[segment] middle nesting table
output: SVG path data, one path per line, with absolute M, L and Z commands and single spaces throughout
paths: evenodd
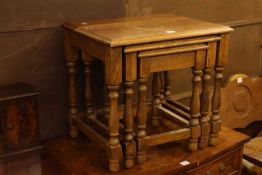
M 134 158 L 137 153 L 138 164 L 146 161 L 146 151 L 148 147 L 178 140 L 189 139 L 188 145 L 189 151 L 196 151 L 199 147 L 203 148 L 209 144 L 214 146 L 221 124 L 219 116 L 220 103 L 220 82 L 223 76 L 222 71 L 227 59 L 229 32 L 233 30 L 226 26 L 206 22 L 169 14 L 140 17 L 132 17 L 85 23 L 69 23 L 62 26 L 66 29 L 65 52 L 69 73 L 69 99 L 70 103 L 69 120 L 72 137 L 79 130 L 106 146 L 109 151 L 109 171 L 119 171 L 122 154 L 119 139 L 119 124 L 120 116 L 117 115 L 118 87 L 122 82 L 124 89 L 124 132 L 123 140 L 125 165 L 129 168 L 134 165 Z M 110 111 L 107 127 L 92 116 L 91 90 L 89 77 L 91 57 L 96 57 L 104 62 L 108 92 Z M 170 98 L 168 74 L 168 70 L 192 68 L 193 78 L 192 98 L 190 108 L 186 107 Z M 87 119 L 95 121 L 100 130 L 95 130 L 90 122 L 84 122 L 81 118 L 77 117 L 76 98 L 75 70 L 78 50 L 80 51 L 86 66 L 86 103 Z M 147 79 L 153 72 L 153 85 L 152 122 L 155 127 L 159 124 L 160 115 L 173 122 L 181 124 L 183 128 L 150 135 L 146 135 L 147 121 Z M 132 112 L 133 100 L 133 83 L 139 80 L 137 113 L 135 118 Z M 211 72 L 214 67 L 215 72 L 214 77 L 214 89 L 212 101 L 212 115 L 209 122 L 208 109 L 209 111 L 210 97 L 209 87 L 211 76 Z M 102 136 L 100 129 L 108 133 L 108 137 Z M 202 95 L 200 92 L 202 78 Z

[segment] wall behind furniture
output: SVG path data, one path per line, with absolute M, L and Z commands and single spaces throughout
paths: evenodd
M 261 41 L 262 7 L 262 0 L 256 0 L 249 1 L 243 0 L 199 0 L 178 0 L 180 1 L 172 0 L 126 0 L 126 16 L 135 16 L 162 13 L 174 13 L 178 15 L 182 15 L 199 19 L 226 24 L 232 26 L 235 30 L 231 35 L 231 39 L 229 53 L 229 60 L 225 70 L 225 79 L 231 75 L 237 73 L 244 73 L 253 76 L 257 76 L 261 75 L 261 60 L 260 49 Z M 191 89 L 191 71 L 189 70 L 173 71 L 171 75 L 172 87 L 172 92 L 182 92 Z M 189 80 L 190 81 L 182 82 L 185 80 Z
M 117 17 L 124 15 L 124 6 L 123 1 L 117 0 L 62 0 L 28 0 L 26 1 L 12 0 L 1 1 L 0 10 L 0 85 L 11 84 L 17 82 L 26 82 L 36 88 L 41 93 L 39 101 L 40 113 L 40 128 L 41 138 L 44 139 L 60 135 L 65 132 L 66 125 L 67 103 L 67 82 L 66 65 L 63 58 L 63 33 L 59 26 L 65 21 L 78 20 L 83 21 L 92 19 Z

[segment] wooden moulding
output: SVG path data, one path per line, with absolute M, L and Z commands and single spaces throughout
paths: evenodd
M 84 122 L 81 119 L 77 118 L 75 119 L 74 119 L 77 126 L 79 130 L 89 137 L 90 139 L 94 140 L 94 141 L 102 146 L 107 149 L 107 148 L 111 148 L 110 147 L 108 144 L 107 138 L 106 140 L 101 134 L 100 134 L 90 127 Z
M 182 125 L 184 127 L 188 127 L 189 125 L 189 121 L 178 115 L 174 113 L 168 109 L 162 106 L 160 106 L 159 108 L 158 106 L 158 111 L 162 116 L 171 121 L 179 125 Z
M 149 51 L 139 52 L 138 56 L 139 58 L 139 67 L 140 77 L 148 77 L 151 73 L 171 70 L 191 67 L 193 66 L 197 66 L 197 67 L 201 66 L 206 53 L 206 49 L 207 51 L 209 47 L 209 45 L 205 44 L 196 44 L 194 45 L 186 46 L 169 48 L 165 49 L 153 50 Z
M 169 103 L 163 103 L 162 106 L 171 111 L 177 115 L 181 116 L 181 117 L 187 121 L 190 119 L 190 112 L 186 112 L 175 106 Z
M 190 108 L 191 107 L 187 106 L 186 105 L 174 100 L 171 98 L 166 98 L 166 103 L 167 103 L 177 108 L 187 114 L 191 113 L 190 112 Z M 192 93 L 191 90 L 190 93 Z
M 105 138 L 108 138 L 108 125 L 107 127 L 108 120 L 108 116 L 104 116 L 104 120 L 103 121 L 98 117 L 97 116 L 103 112 L 103 108 L 96 110 L 97 113 L 94 113 L 89 116 L 87 122 L 84 122 L 86 119 L 85 115 L 86 116 L 85 112 L 81 112 L 77 113 L 74 117 L 75 121 L 77 119 L 81 121 L 85 125 L 91 128 L 101 136 Z M 119 131 L 120 133 L 124 133 L 124 126 L 120 121 L 119 123 Z M 118 116 L 122 116 L 123 114 L 123 106 L 119 106 L 121 107 L 118 112 Z M 123 135 L 119 135 L 121 141 L 123 139 Z M 136 104 L 133 104 L 133 108 L 137 107 L 136 106 Z M 134 108 L 133 110 L 135 110 Z M 120 119 L 122 119 L 121 117 Z
M 92 140 L 94 141 L 101 146 L 106 150 L 109 158 L 114 157 L 112 158 L 118 157 L 122 155 L 122 149 L 120 145 L 110 145 L 107 139 L 103 137 L 100 133 L 97 132 L 92 128 L 85 123 L 85 122 L 78 118 L 75 119 L 75 121 L 77 128 Z M 111 159 L 109 159 L 109 168 L 113 166 L 113 167 L 117 169 L 111 169 L 111 171 L 115 171 L 118 169 L 118 165 L 117 160 Z M 97 121 L 97 124 L 101 122 Z M 106 129 L 105 127 L 104 129 Z
M 108 47 L 102 44 L 88 38 L 82 36 L 82 35 L 74 33 L 70 33 L 70 39 L 69 37 L 70 43 L 71 44 L 76 48 L 77 48 L 82 51 L 86 52 L 90 55 L 99 59 L 104 60 L 104 59 L 106 56 L 106 52 L 108 51 Z
M 202 37 L 191 39 L 186 39 L 169 41 L 161 42 L 146 44 L 135 46 L 129 46 L 125 48 L 124 52 L 127 53 L 135 52 L 140 51 L 151 50 L 167 48 L 171 47 L 175 47 L 191 45 L 196 44 L 212 42 L 218 41 L 222 38 L 218 36 L 209 36 L 207 37 Z
M 150 136 L 146 136 L 145 141 L 146 139 L 147 146 L 153 146 L 162 144 L 171 142 L 176 141 L 182 140 L 190 138 L 191 134 L 191 129 L 189 128 L 183 128 L 185 129 L 180 129 L 172 131 L 170 131 L 163 133 L 152 135 Z
M 177 69 L 185 68 L 193 66 L 195 63 L 196 53 L 192 51 L 193 52 L 182 53 L 172 54 L 168 55 L 151 57 L 141 58 L 139 60 L 140 68 L 139 66 L 140 76 L 143 77 L 149 77 L 150 73 L 163 71 L 163 69 L 167 71 Z
M 173 47 L 169 48 L 161 49 L 150 51 L 148 51 L 140 52 L 138 55 L 139 58 L 152 57 L 167 55 L 173 54 L 180 53 L 190 52 L 200 50 L 204 50 L 209 48 L 209 46 L 205 44 L 196 44 L 194 45 L 185 46 L 177 47 Z
M 91 122 L 89 122 L 91 126 L 101 133 L 101 135 L 103 135 L 106 139 L 108 136 L 108 132 L 109 134 L 108 128 L 105 124 L 101 122 L 96 118 L 90 118 L 89 121 Z

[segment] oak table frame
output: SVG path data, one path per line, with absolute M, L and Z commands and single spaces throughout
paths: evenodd
M 125 52 L 130 60 L 126 62 L 126 70 L 134 70 L 133 75 L 137 72 L 139 81 L 139 94 L 137 134 L 137 157 L 139 163 L 143 163 L 146 159 L 145 151 L 147 147 L 174 141 L 185 139 L 189 139 L 188 150 L 193 151 L 198 150 L 198 142 L 201 149 L 208 145 L 208 139 L 210 145 L 216 145 L 216 141 L 217 135 L 221 127 L 221 123 L 219 117 L 219 110 L 221 101 L 220 92 L 220 83 L 223 75 L 222 73 L 226 58 L 228 44 L 229 34 L 220 34 L 198 37 L 187 39 L 181 39 L 141 45 L 126 47 Z M 169 83 L 165 86 L 168 81 L 168 74 L 166 71 L 177 69 L 186 68 L 192 66 L 193 78 L 193 90 L 190 108 L 185 107 L 169 98 Z M 146 83 L 150 73 L 154 73 L 152 86 L 153 98 L 153 106 L 152 119 L 153 125 L 158 125 L 159 114 L 167 118 L 184 125 L 184 128 L 154 135 L 146 136 L 147 121 L 146 104 Z M 215 69 L 215 86 L 212 101 L 212 113 L 210 124 L 208 114 L 210 101 L 210 94 L 209 89 L 211 77 L 210 75 L 213 68 Z M 164 70 L 165 76 L 164 86 L 161 87 L 161 75 Z M 132 81 L 136 81 L 136 76 L 129 77 L 125 80 Z M 200 92 L 200 84 L 203 77 L 202 95 Z M 161 103 L 161 91 L 166 98 Z M 211 123 L 211 134 L 210 131 L 210 125 Z M 137 70 L 133 69 L 137 66 Z M 202 77 L 202 69 L 204 73 Z
M 65 57 L 68 65 L 69 81 L 69 114 L 70 132 L 72 137 L 76 137 L 79 129 L 90 138 L 99 142 L 108 150 L 109 162 L 109 170 L 114 172 L 119 170 L 121 157 L 125 157 L 125 164 L 128 169 L 134 165 L 134 157 L 136 153 L 136 140 L 138 153 L 137 159 L 139 163 L 145 162 L 145 152 L 147 147 L 172 141 L 189 138 L 189 148 L 192 152 L 197 149 L 198 139 L 200 136 L 200 146 L 204 147 L 209 137 L 208 107 L 210 73 L 212 68 L 215 67 L 215 85 L 212 103 L 211 132 L 209 141 L 211 145 L 215 145 L 217 135 L 220 128 L 219 110 L 220 106 L 220 83 L 222 76 L 223 67 L 226 63 L 228 43 L 228 33 L 233 30 L 226 26 L 206 22 L 170 14 L 141 17 L 132 17 L 92 22 L 72 23 L 66 23 L 62 26 L 65 30 Z M 193 91 L 189 121 L 183 122 L 188 126 L 183 129 L 153 136 L 147 136 L 145 131 L 147 118 L 146 107 L 146 96 L 147 88 L 146 84 L 149 74 L 154 73 L 153 83 L 169 78 L 167 71 L 187 67 L 193 67 Z M 94 57 L 102 60 L 105 66 L 105 79 L 108 90 L 109 107 L 110 111 L 108 118 L 108 127 L 97 120 L 92 105 L 92 98 L 90 74 L 90 66 Z M 77 87 L 76 83 L 77 61 L 81 58 L 85 65 L 86 84 L 85 88 L 86 110 L 86 115 L 84 119 L 78 116 L 77 103 Z M 169 88 L 168 81 L 165 81 L 165 90 L 154 86 L 153 119 L 157 126 L 158 120 L 158 112 L 169 113 L 163 106 L 169 101 L 173 104 L 173 101 L 168 99 Z M 119 87 L 122 83 L 124 87 L 124 101 L 125 105 L 124 114 L 124 128 L 125 132 L 124 137 L 125 153 L 122 155 L 122 147 L 119 140 L 119 122 L 120 116 L 117 115 L 119 94 Z M 135 125 L 132 111 L 133 95 L 133 83 L 138 79 L 139 83 L 139 97 L 137 118 L 138 122 Z M 203 89 L 201 101 L 201 112 L 200 109 L 200 86 L 202 69 L 204 70 L 203 81 Z M 108 134 L 108 139 L 96 131 L 95 128 Z M 134 137 L 134 124 L 137 128 L 136 135 L 136 139 Z M 163 100 L 164 93 L 167 98 Z M 163 105 L 159 102 L 162 98 Z M 179 118 L 178 121 L 186 121 Z M 81 50 L 81 57 L 78 55 Z M 165 71 L 164 73 L 155 73 Z M 183 110 L 189 110 L 183 107 Z M 177 119 L 177 117 L 172 117 L 173 111 L 171 117 Z

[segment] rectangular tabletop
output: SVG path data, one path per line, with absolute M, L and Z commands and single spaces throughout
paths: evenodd
M 153 42 L 175 39 L 209 35 L 227 33 L 233 30 L 230 27 L 218 24 L 211 23 L 203 21 L 180 16 L 173 14 L 160 14 L 162 15 L 157 15 L 134 17 L 128 17 L 112 19 L 96 21 L 87 22 L 71 23 L 67 23 L 63 25 L 63 27 L 81 34 L 85 36 L 103 43 L 111 47 L 115 47 Z

